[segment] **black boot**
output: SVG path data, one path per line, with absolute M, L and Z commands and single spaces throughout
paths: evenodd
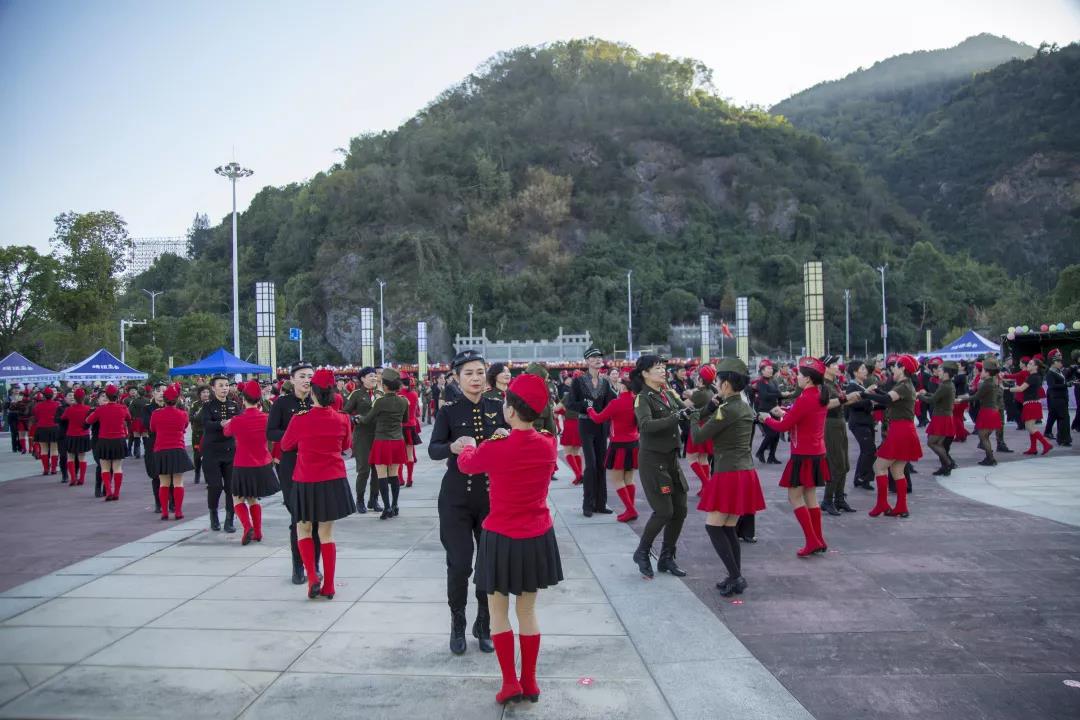
M 494 646 L 491 639 L 489 610 L 485 607 L 480 607 L 472 628 L 472 634 L 478 640 L 479 648 L 482 652 L 489 653 L 494 652 Z
M 465 631 L 467 622 L 464 609 L 451 611 L 452 620 L 451 625 L 450 646 L 450 650 L 453 654 L 458 655 L 464 654 L 466 650 L 466 646 Z
M 663 546 L 657 564 L 657 570 L 660 572 L 667 572 L 676 577 L 684 577 L 688 574 L 678 566 L 675 561 L 675 548 L 670 546 Z
M 650 552 L 649 548 L 639 544 L 639 546 L 633 555 L 633 559 L 637 564 L 639 571 L 643 577 L 650 578 L 654 578 L 654 573 L 651 561 Z
M 996 452 L 1007 453 L 1014 453 L 1007 445 L 1004 441 L 1001 441 L 996 443 Z
M 301 585 L 307 582 L 306 573 L 301 559 L 297 558 L 293 558 L 293 566 L 292 583 L 295 585 Z
M 210 510 L 210 529 L 213 531 L 220 531 L 221 529 L 218 513 L 216 509 L 214 510 Z
M 776 458 L 775 454 L 770 454 L 767 460 L 767 464 L 783 464 Z
M 834 503 L 836 508 L 844 512 L 856 512 L 856 510 L 849 505 L 846 500 L 846 494 L 841 494 L 836 496 Z
M 825 498 L 822 502 L 820 507 L 821 511 L 825 512 L 832 516 L 838 516 L 842 514 L 831 498 Z
M 232 512 L 227 512 L 223 528 L 226 533 L 235 533 L 236 531 L 234 524 L 234 516 Z

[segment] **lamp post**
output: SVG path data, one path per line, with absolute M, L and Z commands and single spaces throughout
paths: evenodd
M 377 279 L 379 287 L 380 321 L 380 365 L 385 367 L 386 363 L 385 358 L 384 317 L 384 289 L 387 283 L 381 279 Z
M 632 328 L 632 306 L 631 285 L 632 269 L 627 271 L 627 297 L 628 301 L 627 312 L 627 351 L 626 358 L 628 361 L 633 359 Z
M 885 272 L 887 268 L 887 264 L 877 268 L 881 276 L 882 315 L 882 332 L 883 356 L 887 358 L 887 333 L 888 329 L 887 325 L 886 306 L 885 279 Z
M 844 289 L 845 307 L 845 363 L 850 359 L 850 289 Z
M 232 185 L 232 305 L 233 323 L 233 353 L 236 357 L 240 357 L 239 340 L 238 275 L 237 233 L 236 188 L 237 179 L 248 177 L 252 175 L 254 171 L 242 167 L 234 161 L 228 164 L 215 168 L 215 173 L 230 180 Z
M 151 300 L 151 320 L 156 321 L 156 297 L 161 294 L 164 294 L 165 291 L 155 291 L 143 289 L 144 293 L 148 294 Z M 152 330 L 152 341 L 156 346 L 156 330 Z
M 148 323 L 144 320 L 140 321 L 121 319 L 120 322 L 120 356 L 121 362 L 126 362 L 126 345 L 125 328 L 137 325 L 145 325 Z

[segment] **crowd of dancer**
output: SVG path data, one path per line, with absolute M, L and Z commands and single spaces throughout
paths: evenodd
M 857 512 L 848 500 L 847 483 L 877 493 L 870 517 L 909 518 L 912 464 L 923 456 L 920 427 L 943 476 L 956 469 L 955 443 L 965 443 L 973 426 L 984 467 L 997 465 L 997 453 L 1009 453 L 1002 431 L 1006 420 L 1029 432 L 1028 456 L 1070 444 L 1080 418 L 1070 423 L 1068 387 L 1080 398 L 1080 368 L 1056 350 L 1002 365 L 995 356 L 961 363 L 896 354 L 880 362 L 807 357 L 791 364 L 760 360 L 755 378 L 740 359 L 672 365 L 658 355 L 641 355 L 632 367 L 607 367 L 600 349 L 586 351 L 583 369 L 559 372 L 534 362 L 519 375 L 471 350 L 456 355 L 447 373 L 420 381 L 393 368 L 364 368 L 351 378 L 300 361 L 278 383 L 234 382 L 222 374 L 185 388 L 178 383 L 135 386 L 15 388 L 6 402 L 13 451 L 39 457 L 43 475 L 60 474 L 69 487 L 84 485 L 90 456 L 95 460 L 95 497 L 119 501 L 126 460 L 142 458 L 160 519 L 183 518 L 186 473 L 205 481 L 210 530 L 234 533 L 239 519 L 242 545 L 263 541 L 261 500 L 281 492 L 288 510 L 293 584 L 305 585 L 308 598 L 334 598 L 337 553 L 333 525 L 353 513 L 379 512 L 381 521 L 400 516 L 400 488 L 412 487 L 423 423 L 432 423 L 427 455 L 447 463 L 438 498 L 440 537 L 446 553 L 451 653 L 465 653 L 469 578 L 474 578 L 477 613 L 471 630 L 482 652 L 496 652 L 503 677 L 498 703 L 540 699 L 535 672 L 541 636 L 535 613 L 536 593 L 563 580 L 561 562 L 547 501 L 560 447 L 581 493 L 584 517 L 608 515 L 608 479 L 625 507 L 616 520 L 635 522 L 638 483 L 651 510 L 632 559 L 643 578 L 657 571 L 686 576 L 676 559 L 690 494 L 682 459 L 698 479 L 697 508 L 704 513 L 706 534 L 728 574 L 717 586 L 722 596 L 744 593 L 749 585 L 742 569 L 741 542 L 755 542 L 754 516 L 766 506 L 755 464 L 784 464 L 780 481 L 804 536 L 800 559 L 826 552 L 822 516 Z M 522 671 L 517 672 L 515 639 L 509 623 L 510 595 L 515 597 Z M 854 468 L 848 467 L 849 436 L 859 448 Z M 790 451 L 786 463 L 776 455 L 785 437 Z M 351 456 L 356 470 L 351 483 L 344 462 Z M 653 545 L 662 538 L 654 572 Z M 224 526 L 218 515 L 225 495 Z

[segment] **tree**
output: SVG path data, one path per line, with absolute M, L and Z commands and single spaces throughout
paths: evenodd
M 209 220 L 207 215 L 197 213 L 194 218 L 191 226 L 187 232 L 188 253 L 189 257 L 196 258 L 201 257 L 212 239 L 212 232 Z
M 57 267 L 55 262 L 50 256 L 42 256 L 31 246 L 0 247 L 0 355 L 5 355 L 13 349 L 13 340 L 27 325 L 35 315 L 44 315 L 46 311 L 46 300 L 49 288 L 53 282 Z
M 219 316 L 203 312 L 186 314 L 179 322 L 174 341 L 174 351 L 178 364 L 183 363 L 193 362 L 219 347 L 225 346 L 227 328 L 226 324 Z
M 113 211 L 99 211 L 81 214 L 73 212 L 63 213 L 55 218 L 56 231 L 51 240 L 57 258 L 62 265 L 50 299 L 50 304 L 57 319 L 72 329 L 110 314 L 116 303 L 117 279 L 125 269 L 132 244 L 123 219 Z

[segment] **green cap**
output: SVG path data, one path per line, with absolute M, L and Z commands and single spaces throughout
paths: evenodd
M 983 369 L 990 371 L 991 370 L 1000 370 L 1000 365 L 997 359 L 993 357 L 987 357 L 983 362 Z
M 954 372 L 954 373 L 959 371 L 959 366 L 957 362 L 953 361 L 945 361 L 942 365 L 943 370 L 948 370 Z
M 383 381 L 396 381 L 400 380 L 400 373 L 396 370 L 392 368 L 383 368 L 381 377 Z
M 725 357 L 716 365 L 718 373 L 733 373 L 743 375 L 749 374 L 746 364 L 740 359 L 736 357 Z
M 548 379 L 548 371 L 543 365 L 537 362 L 530 362 L 525 370 L 525 373 L 535 375 L 544 379 Z

